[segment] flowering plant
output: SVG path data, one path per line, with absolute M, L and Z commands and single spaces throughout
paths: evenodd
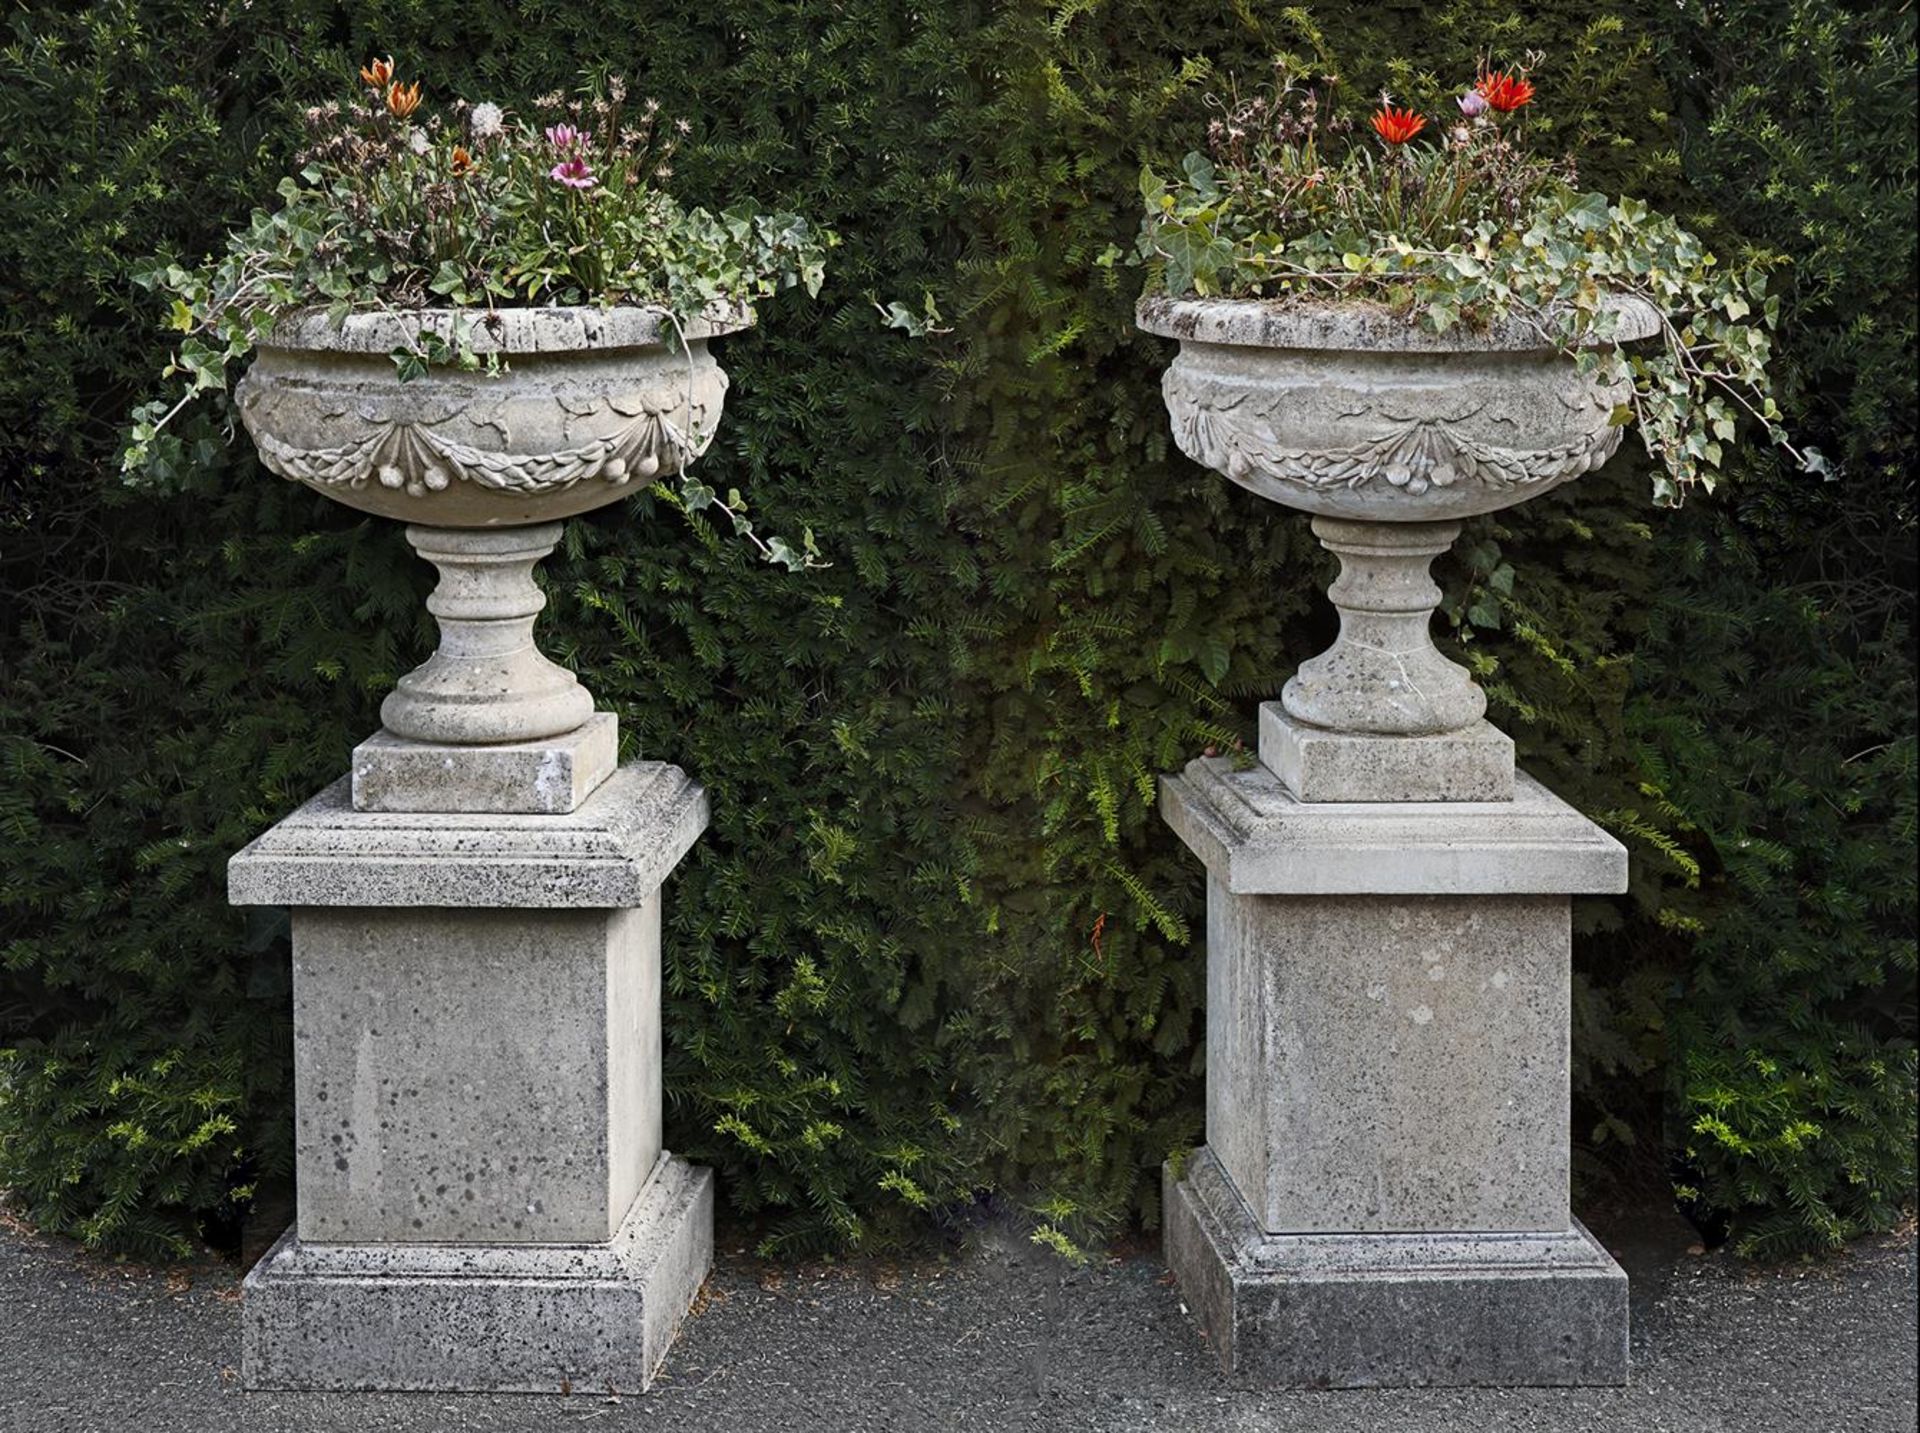
M 584 95 L 547 94 L 523 118 L 493 103 L 459 103 L 423 115 L 420 85 L 400 81 L 389 58 L 362 68 L 358 96 L 307 111 L 307 143 L 294 174 L 279 183 L 279 208 L 259 211 L 229 237 L 225 253 L 194 268 L 166 258 L 135 278 L 171 298 L 170 325 L 184 336 L 165 376 L 184 381 L 185 393 L 137 409 L 123 462 L 127 472 L 163 482 L 181 466 L 177 440 L 163 430 L 200 394 L 224 389 L 258 340 L 291 312 L 323 304 L 338 321 L 357 309 L 471 308 L 476 323 L 499 305 L 648 305 L 684 321 L 714 303 L 744 304 L 795 284 L 817 294 L 833 236 L 795 215 L 737 207 L 718 214 L 680 205 L 665 188 L 686 123 L 666 121 L 656 100 L 633 103 L 618 77 Z M 401 379 L 420 376 L 433 364 L 499 364 L 499 354 L 476 354 L 470 325 L 455 325 L 453 339 L 425 332 L 392 354 Z M 720 506 L 752 537 L 738 506 L 689 481 L 683 497 Z
M 1281 63 L 1273 83 L 1249 95 L 1212 96 L 1206 151 L 1190 153 L 1173 179 L 1143 170 L 1144 217 L 1133 257 L 1150 268 L 1149 287 L 1167 293 L 1277 299 L 1312 293 L 1389 304 L 1436 332 L 1513 316 L 1529 321 L 1588 372 L 1607 366 L 1632 378 L 1632 400 L 1614 412 L 1615 423 L 1636 424 L 1648 451 L 1659 459 L 1654 498 L 1672 506 L 1696 485 L 1710 492 L 1741 417 L 1753 420 L 1808 471 L 1830 472 L 1818 450 L 1794 448 L 1786 437 L 1766 374 L 1779 301 L 1768 293 L 1768 259 L 1724 269 L 1696 236 L 1638 201 L 1582 192 L 1573 162 L 1534 155 L 1525 145 L 1525 116 L 1537 93 L 1528 68 L 1485 69 L 1438 122 L 1382 96 L 1365 129 L 1333 105 L 1334 77 L 1310 82 Z M 1661 335 L 1643 350 L 1606 342 L 1616 321 L 1606 299 L 1637 295 L 1661 314 Z

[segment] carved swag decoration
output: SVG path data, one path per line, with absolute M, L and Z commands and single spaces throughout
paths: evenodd
M 1250 478 L 1265 478 L 1317 490 L 1341 487 L 1356 489 L 1379 480 L 1413 497 L 1467 480 L 1502 490 L 1550 486 L 1601 466 L 1617 449 L 1624 430 L 1608 423 L 1556 447 L 1516 449 L 1475 440 L 1454 426 L 1478 410 L 1447 419 L 1373 414 L 1391 427 L 1368 441 L 1345 447 L 1294 447 L 1281 442 L 1273 414 L 1288 401 L 1287 396 L 1226 390 L 1213 383 L 1188 379 L 1175 367 L 1164 378 L 1164 391 L 1179 448 L 1196 461 L 1243 483 Z
M 617 487 L 676 471 L 686 458 L 703 450 L 709 435 L 706 403 L 680 400 L 665 408 L 637 399 L 609 399 L 603 407 L 627 419 L 610 433 L 566 448 L 525 455 L 477 447 L 443 436 L 434 429 L 465 412 L 457 407 L 436 418 L 370 420 L 363 436 L 340 446 L 305 448 L 274 437 L 264 425 L 249 425 L 264 466 L 279 476 L 322 488 L 360 488 L 371 482 L 418 497 L 443 490 L 457 480 L 495 491 L 525 494 L 563 491 L 585 481 L 601 478 Z M 680 411 L 691 414 L 685 433 L 667 414 Z M 261 399 L 260 389 L 243 395 L 248 407 Z

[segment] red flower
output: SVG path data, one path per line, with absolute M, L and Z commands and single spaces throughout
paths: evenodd
M 1506 72 L 1488 72 L 1477 81 L 1475 89 L 1495 111 L 1510 113 L 1528 104 L 1535 95 L 1533 84 L 1523 76 Z
M 1371 119 L 1372 126 L 1384 141 L 1392 145 L 1404 144 L 1419 134 L 1426 127 L 1426 118 L 1408 109 L 1398 109 L 1390 105 L 1385 105 Z

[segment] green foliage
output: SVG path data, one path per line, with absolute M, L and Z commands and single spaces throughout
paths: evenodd
M 1640 651 L 1641 678 L 1627 716 L 1663 794 L 1698 833 L 1704 869 L 1699 895 L 1682 909 L 1693 939 L 1671 1007 L 1670 1115 L 1690 1195 L 1731 1220 L 1736 1245 L 1760 1256 L 1829 1247 L 1863 1230 L 1885 1227 L 1912 1196 L 1915 1174 L 1915 562 L 1914 13 L 1893 3 L 1848 7 L 1825 0 L 1715 0 L 1662 15 L 1665 67 L 1676 76 L 1687 167 L 1723 233 L 1784 252 L 1782 401 L 1803 431 L 1838 454 L 1846 479 L 1811 493 L 1759 453 L 1743 453 L 1738 514 L 1705 514 L 1667 546 L 1676 578 Z
M 118 432 L 165 351 L 132 273 L 151 252 L 206 253 L 289 172 L 309 107 L 370 53 L 396 52 L 456 92 L 522 103 L 603 63 L 694 121 L 676 160 L 676 193 L 711 209 L 749 193 L 844 235 L 817 304 L 783 293 L 720 351 L 735 393 L 701 478 L 785 529 L 818 531 L 831 567 L 779 574 L 658 493 L 576 522 L 547 568 L 549 642 L 621 716 L 630 750 L 681 762 L 710 788 L 716 821 L 668 889 L 666 944 L 668 1141 L 709 1164 L 772 1252 L 876 1244 L 991 1186 L 1025 1203 L 1046 1246 L 1067 1251 L 1122 1216 L 1154 1217 L 1158 1163 L 1199 1136 L 1202 906 L 1197 868 L 1154 817 L 1153 777 L 1209 746 L 1231 751 L 1294 662 L 1325 645 L 1324 558 L 1301 523 L 1171 454 L 1157 388 L 1164 347 L 1133 330 L 1131 279 L 1100 261 L 1136 229 L 1138 172 L 1194 148 L 1212 68 L 1253 70 L 1279 50 L 1341 66 L 1350 89 L 1431 97 L 1482 53 L 1549 52 L 1534 78 L 1571 99 L 1538 132 L 1581 157 L 1581 183 L 1677 213 L 1731 265 L 1779 252 L 1781 406 L 1849 475 L 1822 486 L 1741 447 L 1726 501 L 1649 521 L 1632 459 L 1470 531 L 1445 570 L 1449 645 L 1475 667 L 1531 768 L 1630 843 L 1634 895 L 1579 907 L 1576 1080 L 1590 1178 L 1671 1142 L 1693 1187 L 1759 1251 L 1815 1246 L 1881 1220 L 1912 1188 L 1912 599 L 1911 158 L 1911 17 L 1814 0 L 1733 0 L 1706 11 L 1557 0 L 1509 16 L 1480 6 L 1280 8 L 1119 0 L 904 8 L 874 0 L 745 0 L 724 13 L 598 3 L 542 12 L 537 26 L 504 0 L 281 4 L 223 20 L 181 0 L 17 7 L 0 61 L 0 322 L 17 361 L 0 372 L 0 583 L 9 597 L 0 669 L 0 1171 L 37 1219 L 108 1248 L 161 1253 L 288 1165 L 285 929 L 224 905 L 225 857 L 340 771 L 394 679 L 428 649 L 427 573 L 393 530 L 261 473 L 217 396 L 181 426 L 177 491 L 130 493 L 114 472 Z

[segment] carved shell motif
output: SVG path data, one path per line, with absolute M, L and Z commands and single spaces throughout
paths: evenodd
M 610 433 L 564 449 L 528 454 L 493 451 L 455 441 L 434 431 L 446 419 L 377 421 L 366 428 L 365 435 L 341 446 L 304 448 L 284 441 L 260 427 L 252 433 L 265 467 L 282 477 L 324 488 L 360 488 L 372 482 L 416 497 L 443 490 L 456 480 L 500 492 L 531 494 L 563 491 L 589 479 L 604 479 L 615 487 L 677 469 L 687 454 L 705 446 L 709 433 L 682 433 L 666 413 L 642 406 Z
M 1365 415 L 1378 423 L 1378 435 L 1348 446 L 1298 447 L 1282 442 L 1273 410 L 1291 399 L 1223 386 L 1210 380 L 1192 381 L 1177 365 L 1165 375 L 1164 392 L 1178 447 L 1194 460 L 1239 482 L 1262 478 L 1319 492 L 1335 489 L 1358 490 L 1378 483 L 1413 497 L 1467 482 L 1506 492 L 1550 487 L 1603 465 L 1618 447 L 1623 429 L 1604 422 L 1582 428 L 1564 444 L 1542 448 L 1501 447 L 1475 438 L 1462 429 L 1480 408 L 1443 417 L 1398 415 L 1379 407 Z

